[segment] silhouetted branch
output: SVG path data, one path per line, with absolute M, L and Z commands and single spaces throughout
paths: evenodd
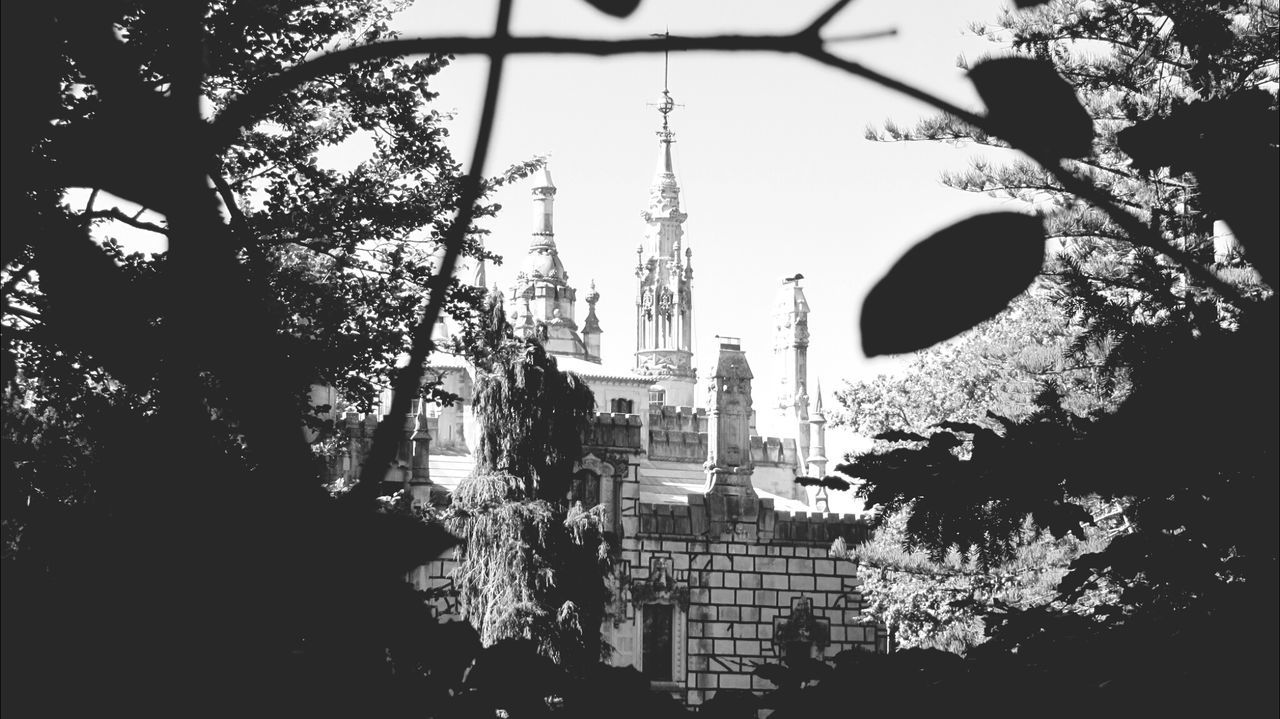
M 496 48 L 491 57 L 486 89 L 470 171 L 463 179 L 457 215 L 445 236 L 445 251 L 439 267 L 431 279 L 428 304 L 418 325 L 414 330 L 408 361 L 397 373 L 393 384 L 391 405 L 387 414 L 378 424 L 370 453 L 361 469 L 359 481 L 353 490 L 360 498 L 373 499 L 393 458 L 413 399 L 420 394 L 425 362 L 432 348 L 431 333 L 443 307 L 444 299 L 468 230 L 473 219 L 482 188 L 482 175 L 492 133 L 506 52 Z M 509 26 L 512 0 L 500 0 L 494 38 L 500 48 L 509 38 Z
M 670 37 L 602 40 L 550 37 L 514 38 L 504 35 L 487 38 L 425 38 L 392 40 L 334 51 L 295 66 L 270 79 L 229 104 L 213 124 L 213 139 L 216 147 L 231 142 L 240 129 L 253 123 L 284 93 L 306 82 L 344 69 L 357 62 L 410 54 L 485 54 L 496 59 L 511 54 L 585 54 L 602 56 L 675 50 L 763 51 L 800 54 L 930 105 L 1008 143 L 1046 168 L 1065 190 L 1097 206 L 1129 234 L 1129 241 L 1167 255 L 1187 267 L 1188 271 L 1225 298 L 1238 302 L 1242 299 L 1237 291 L 1181 250 L 1170 245 L 1138 219 L 1119 207 L 1117 198 L 1064 168 L 1058 158 L 1026 148 L 1007 139 L 982 116 L 957 106 L 926 91 L 826 51 L 820 30 L 851 1 L 838 0 L 802 31 L 789 35 Z
M 139 220 L 134 216 L 127 215 L 118 208 L 112 208 L 108 210 L 96 210 L 83 213 L 79 217 L 84 221 L 89 221 L 97 219 L 109 219 L 121 222 L 135 228 L 152 232 L 168 237 L 170 233 L 168 229 L 156 224 Z

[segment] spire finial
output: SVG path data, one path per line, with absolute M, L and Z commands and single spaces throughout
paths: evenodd
M 669 115 L 675 108 L 682 106 L 674 103 L 669 90 L 669 56 L 670 50 L 668 46 L 664 51 L 664 78 L 661 102 L 655 105 L 662 116 L 662 129 L 657 133 L 662 142 L 669 144 L 674 141 L 674 132 L 669 129 Z M 668 29 L 660 34 L 654 33 L 650 37 L 663 38 L 669 42 L 671 36 Z

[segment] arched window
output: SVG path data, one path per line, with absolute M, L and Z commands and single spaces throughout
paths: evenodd
M 583 469 L 574 474 L 568 498 L 571 502 L 580 501 L 585 509 L 594 507 L 600 503 L 600 490 L 601 480 L 600 475 L 588 469 Z

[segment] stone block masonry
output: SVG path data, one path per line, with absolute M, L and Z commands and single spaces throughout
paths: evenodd
M 769 690 L 773 685 L 752 675 L 758 664 L 783 662 L 794 641 L 813 657 L 830 658 L 844 650 L 885 651 L 886 631 L 864 615 L 865 605 L 853 563 L 829 557 L 829 546 L 838 537 L 850 543 L 862 542 L 870 535 L 865 522 L 851 515 L 782 512 L 774 509 L 771 500 L 763 499 L 753 527 L 726 537 L 709 533 L 707 498 L 693 494 L 687 504 L 637 504 L 635 532 L 623 538 L 623 592 L 661 576 L 674 587 L 671 596 L 688 596 L 682 618 L 687 628 L 684 650 L 688 657 L 682 676 L 674 677 L 689 705 L 702 704 L 720 690 Z M 641 608 L 624 596 L 622 603 L 632 615 L 618 618 L 615 635 L 636 636 L 636 651 L 642 651 L 643 629 L 635 621 Z M 635 664 L 638 657 L 615 657 L 615 664 Z
M 829 545 L 837 536 L 856 543 L 868 536 L 865 523 L 851 516 L 778 512 L 764 499 L 753 541 L 715 540 L 707 533 L 698 495 L 688 504 L 637 504 L 636 532 L 622 538 L 622 560 L 615 566 L 613 619 L 605 624 L 606 639 L 615 647 L 614 665 L 642 665 L 645 638 L 642 615 L 645 602 L 675 603 L 673 637 L 672 681 L 661 684 L 662 690 L 675 691 L 690 705 L 702 704 L 720 690 L 768 691 L 773 685 L 752 675 L 757 664 L 783 662 L 795 641 L 813 657 L 829 659 L 844 650 L 886 651 L 886 631 L 865 616 L 865 605 L 853 563 L 828 557 Z M 452 593 L 451 573 L 458 562 L 446 557 L 419 568 L 413 578 L 417 587 L 438 592 L 432 601 L 441 620 L 457 619 L 456 593 Z

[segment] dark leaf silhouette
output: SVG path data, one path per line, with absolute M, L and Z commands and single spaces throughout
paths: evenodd
M 867 357 L 916 351 L 950 338 L 995 315 L 1030 284 L 1040 270 L 1044 255 L 1043 226 L 1040 218 L 1014 213 L 994 213 L 971 217 L 930 236 L 910 249 L 868 294 L 861 312 L 862 347 Z
M 1053 158 L 1084 157 L 1091 153 L 1094 134 L 1092 120 L 1077 98 L 1073 89 L 1062 79 L 1048 62 L 1034 59 L 1007 57 L 980 62 L 969 71 L 969 77 L 988 109 L 988 117 L 997 128 L 997 134 L 1014 143 Z
M 940 432 L 933 435 L 929 438 L 929 449 L 946 450 L 963 445 L 963 441 L 954 435 L 948 432 Z
M 784 665 L 771 663 L 765 663 L 756 666 L 752 673 L 756 676 L 760 677 L 779 686 L 783 686 L 793 680 L 792 673 L 790 669 Z
M 1035 7 L 1046 4 L 1050 0 L 1013 0 L 1013 4 L 1020 9 L 1026 9 Z
M 937 427 L 955 432 L 962 432 L 976 435 L 991 431 L 986 428 L 973 423 L 963 422 L 944 421 L 937 423 L 933 426 Z
M 928 440 L 928 437 L 911 432 L 898 430 L 892 430 L 880 433 L 874 436 L 874 439 L 893 442 L 906 441 L 917 441 L 922 442 Z
M 849 490 L 851 486 L 850 482 L 840 477 L 833 475 L 829 475 L 821 479 L 822 486 L 826 488 L 841 491 L 845 491 Z
M 1280 258 L 1277 241 L 1280 225 L 1274 202 L 1280 190 L 1276 168 L 1280 155 L 1277 149 L 1279 129 L 1271 95 L 1261 90 L 1242 93 L 1238 96 L 1191 103 L 1174 109 L 1168 116 L 1141 121 L 1117 134 L 1119 145 L 1132 158 L 1134 167 L 1147 170 L 1168 167 L 1173 173 L 1190 172 L 1197 176 L 1205 209 L 1217 219 L 1224 219 L 1245 249 L 1246 257 L 1274 289 L 1280 279 Z
M 625 18 L 635 11 L 640 4 L 640 0 L 587 0 L 587 2 L 598 10 L 612 16 L 620 18 Z

